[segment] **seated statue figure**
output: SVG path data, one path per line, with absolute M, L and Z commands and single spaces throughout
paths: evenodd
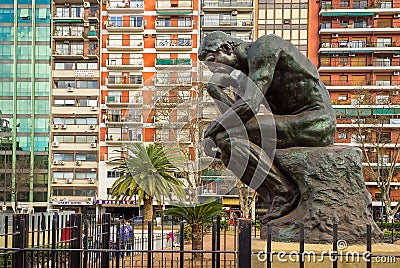
M 231 37 L 220 31 L 214 31 L 203 38 L 197 57 L 205 63 L 213 74 L 206 87 L 207 91 L 216 103 L 222 115 L 210 124 L 204 134 L 204 150 L 207 155 L 221 159 L 225 166 L 233 172 L 241 181 L 255 189 L 269 204 L 268 211 L 262 222 L 279 218 L 287 214 L 297 206 L 300 196 L 297 184 L 279 170 L 274 163 L 272 150 L 293 147 L 321 147 L 333 145 L 336 123 L 335 114 L 331 105 L 329 94 L 312 62 L 292 44 L 275 35 L 262 36 L 253 42 L 247 42 Z M 261 105 L 265 106 L 270 114 L 259 114 Z M 240 70 L 240 75 L 232 75 L 232 70 Z M 232 89 L 234 97 L 227 93 L 226 89 Z M 275 135 L 268 135 L 272 130 Z

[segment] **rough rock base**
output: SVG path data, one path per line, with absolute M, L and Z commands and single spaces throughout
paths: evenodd
M 338 224 L 338 238 L 353 244 L 366 244 L 366 224 L 372 224 L 372 237 L 375 242 L 380 242 L 383 235 L 373 220 L 371 209 L 372 202 L 371 197 L 365 186 L 362 172 L 361 151 L 355 148 L 340 146 L 308 148 L 301 147 L 277 150 L 275 159 L 275 163 L 286 176 L 292 178 L 299 186 L 301 197 L 297 208 L 287 215 L 281 218 L 270 221 L 272 228 L 272 241 L 279 241 L 290 242 L 299 241 L 299 223 L 303 223 L 305 230 L 305 243 L 332 243 L 333 227 L 334 222 Z M 264 224 L 261 229 L 261 238 L 267 238 L 267 228 Z

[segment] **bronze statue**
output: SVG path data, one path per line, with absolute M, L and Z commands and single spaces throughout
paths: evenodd
M 270 203 L 267 215 L 263 218 L 264 222 L 279 218 L 287 214 L 297 206 L 300 196 L 299 189 L 295 181 L 283 174 L 273 161 L 271 151 L 275 149 L 281 149 L 293 147 L 321 147 L 333 145 L 336 121 L 328 93 L 313 63 L 292 44 L 275 35 L 262 36 L 254 42 L 247 42 L 231 37 L 219 30 L 206 35 L 200 46 L 198 57 L 208 65 L 213 75 L 207 86 L 207 91 L 215 101 L 222 115 L 208 126 L 204 134 L 204 150 L 209 156 L 221 158 L 224 165 L 246 184 L 251 186 L 252 182 L 257 181 L 257 192 Z M 258 115 L 261 104 L 268 108 L 272 115 Z M 235 98 L 231 98 L 224 90 L 232 86 Z M 231 74 L 232 69 L 240 70 L 243 74 L 236 77 Z M 265 135 L 272 131 L 277 133 L 273 135 Z M 243 78 L 244 74 L 252 83 Z M 219 148 L 217 153 L 213 147 Z

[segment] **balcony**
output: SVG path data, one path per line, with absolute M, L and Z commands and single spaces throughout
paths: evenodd
M 329 91 L 346 91 L 361 87 L 365 89 L 374 90 L 385 90 L 392 91 L 392 94 L 394 94 L 398 95 L 398 90 L 397 90 L 400 85 L 400 81 L 395 81 L 397 80 L 392 81 L 388 80 L 386 81 L 380 80 L 374 80 L 354 81 L 348 80 L 350 81 L 330 80 L 323 80 L 324 83 Z
M 253 7 L 253 1 L 251 0 L 232 0 L 228 1 L 214 0 L 204 0 L 203 3 L 202 9 L 205 11 L 231 11 L 235 10 L 240 11 L 252 11 Z
M 201 192 L 198 194 L 205 196 L 225 196 L 230 195 L 228 196 L 237 195 L 238 193 L 236 187 L 236 180 L 234 176 L 227 176 L 215 175 L 213 176 L 201 176 L 202 181 L 202 185 L 200 188 Z
M 204 18 L 203 27 L 205 29 L 218 29 L 216 28 L 223 30 L 252 30 L 253 28 L 253 22 L 252 18 L 237 20 L 235 16 L 228 19 L 210 19 L 206 17 Z
M 185 68 L 190 68 L 192 67 L 192 63 L 190 58 L 186 59 L 156 59 L 156 62 L 155 67 L 158 69 L 168 68 L 177 67 L 182 68 L 187 67 Z
M 74 113 L 77 114 L 84 114 L 93 115 L 98 114 L 98 111 L 97 106 L 80 106 L 76 105 L 74 106 L 53 106 L 52 109 L 52 113 L 54 114 L 58 114 L 62 115 Z
M 107 115 L 106 124 L 109 125 L 115 125 L 132 124 L 136 125 L 139 124 L 143 124 L 143 119 L 141 115 L 132 115 L 122 116 L 119 114 L 109 114 Z
M 186 97 L 180 96 L 154 96 L 153 101 L 154 101 L 154 105 L 158 107 L 168 107 L 175 106 L 179 105 L 181 108 L 183 104 L 190 105 L 192 100 L 193 99 L 189 96 L 184 96 Z
M 144 1 L 135 1 L 131 0 L 131 1 L 111 0 L 107 0 L 106 7 L 108 15 L 109 14 L 132 14 L 143 13 L 144 11 Z
M 83 50 L 76 49 L 72 49 L 66 48 L 67 49 L 60 48 L 56 48 L 53 53 L 53 57 L 59 59 L 84 59 Z
M 320 62 L 320 67 L 317 69 L 320 71 L 364 71 L 387 72 L 392 72 L 392 74 L 400 71 L 400 59 L 388 59 L 390 58 L 372 59 L 348 57 L 345 55 L 340 57 L 337 55 L 335 56 L 328 59 L 330 60 L 325 59 Z
M 319 52 L 322 53 L 337 52 L 360 53 L 373 53 L 371 52 L 380 53 L 378 52 L 387 53 L 385 52 L 392 53 L 399 53 L 400 57 L 400 44 L 397 40 L 392 42 L 377 41 L 373 42 L 359 41 L 351 41 L 344 40 L 340 41 L 323 42 L 320 46 Z
M 156 7 L 157 14 L 172 14 L 170 13 L 176 14 L 180 14 L 184 13 L 187 14 L 188 12 L 192 12 L 193 8 L 193 1 L 189 0 L 157 0 Z
M 369 1 L 366 0 L 362 1 L 355 1 L 350 5 L 347 7 L 342 6 L 341 3 L 337 2 L 335 3 L 331 3 L 334 1 L 321 1 L 320 8 L 320 14 L 328 13 L 334 11 L 342 12 L 351 10 L 351 12 L 363 12 L 367 11 L 380 12 L 385 12 L 385 10 L 392 9 L 398 9 L 400 8 L 400 4 L 398 3 L 393 3 L 390 1 L 371 1 L 374 3 L 369 3 L 367 2 Z
M 84 32 L 83 27 L 75 29 L 71 29 L 71 27 L 64 29 L 59 29 L 61 28 L 55 29 L 55 30 L 52 37 L 53 37 L 54 40 L 59 41 L 65 40 L 72 41 L 84 41 Z
M 144 44 L 143 39 L 128 39 L 124 38 L 118 39 L 112 39 L 108 38 L 106 42 L 106 46 L 107 50 L 112 51 L 122 51 L 120 52 L 129 51 L 140 51 L 144 49 Z
M 372 22 L 356 24 L 341 25 L 337 22 L 327 25 L 325 24 L 320 26 L 319 34 L 323 35 L 324 34 L 332 34 L 332 38 L 338 38 L 342 34 L 346 35 L 351 34 L 357 34 L 355 35 L 363 34 L 367 34 L 390 33 L 400 33 L 400 22 L 394 21 L 390 23 L 381 24 L 376 22 L 373 24 Z
M 134 58 L 122 57 L 122 59 L 107 59 L 106 64 L 107 69 L 110 70 L 131 70 L 142 69 L 143 67 L 143 59 L 141 58 Z
M 132 75 L 128 76 L 110 76 L 106 78 L 106 86 L 109 88 L 139 88 L 142 84 L 143 83 L 142 79 L 142 75 Z
M 156 50 L 164 50 L 168 51 L 183 50 L 192 50 L 192 40 L 187 38 L 169 39 L 161 39 L 157 38 L 155 46 Z
M 156 27 L 155 27 L 158 32 L 181 32 L 192 31 L 193 29 L 193 22 L 190 18 L 190 20 L 184 20 L 180 21 L 179 19 L 176 21 L 172 21 L 166 20 L 168 21 L 162 20 L 156 20 Z
M 143 104 L 143 100 L 142 96 L 138 96 L 130 97 L 128 101 L 130 102 L 125 102 L 122 100 L 121 96 L 107 96 L 106 99 L 106 106 L 111 108 L 112 107 L 130 107 L 135 105 L 136 106 L 142 106 Z
M 123 33 L 130 32 L 143 32 L 144 30 L 145 21 L 143 20 L 129 20 L 129 19 L 113 21 L 114 20 L 107 19 L 105 23 L 106 27 L 106 29 L 110 32 L 119 32 Z
M 192 85 L 192 81 L 191 77 L 170 78 L 167 77 L 155 77 L 155 81 L 154 82 L 155 86 L 168 86 L 166 87 L 173 86 L 190 86 Z

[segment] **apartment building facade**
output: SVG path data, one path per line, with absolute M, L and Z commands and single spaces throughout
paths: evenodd
M 100 1 L 96 0 L 75 1 L 55 0 L 52 3 L 52 25 L 51 32 L 52 62 L 52 86 L 50 140 L 51 149 L 50 162 L 50 178 L 51 188 L 49 204 L 52 209 L 64 209 L 84 212 L 93 212 L 94 202 L 98 191 L 99 129 L 100 59 Z
M 124 213 L 138 215 L 139 204 L 134 200 L 126 202 L 117 202 L 110 197 L 109 190 L 120 174 L 112 169 L 120 163 L 114 160 L 123 154 L 125 146 L 135 142 L 171 144 L 177 145 L 185 159 L 193 160 L 194 146 L 190 130 L 190 121 L 194 114 L 194 102 L 196 93 L 193 88 L 196 63 L 198 31 L 198 1 L 186 0 L 160 0 L 156 1 L 136 0 L 126 1 L 108 0 L 103 2 L 102 9 L 101 89 L 100 96 L 99 168 L 100 184 L 98 191 L 97 205 L 105 211 L 113 213 Z
M 50 108 L 50 95 L 51 75 L 49 58 L 51 54 L 48 33 L 50 29 L 50 0 L 6 0 L 0 2 L 0 47 L 1 53 L 0 60 L 0 116 L 1 120 L 0 133 L 0 161 L 2 169 L 0 177 L 0 185 L 2 190 L 0 196 L 4 211 L 11 211 L 30 212 L 34 206 L 39 211 L 45 211 L 49 194 L 48 173 L 49 144 L 48 127 Z

